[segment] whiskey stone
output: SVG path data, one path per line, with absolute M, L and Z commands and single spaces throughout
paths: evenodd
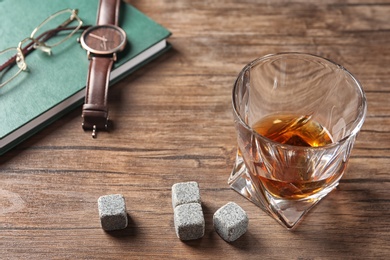
M 101 224 L 102 228 L 106 231 L 118 230 L 126 228 L 128 224 L 128 220 L 126 210 L 125 200 L 122 194 L 114 194 L 110 195 L 101 196 L 98 200 L 98 207 Z
M 200 193 L 199 188 L 199 186 L 197 182 L 191 181 L 192 182 L 187 182 L 177 183 L 172 186 L 172 205 L 174 209 L 176 206 L 191 203 L 201 203 Z
M 189 203 L 185 204 L 179 205 L 174 209 L 174 222 L 176 234 L 179 239 L 183 240 L 193 240 L 198 239 L 204 236 L 205 228 L 205 222 L 201 204 L 197 203 Z
M 225 205 L 216 211 L 213 217 L 214 228 L 219 235 L 227 242 L 233 242 L 244 234 L 247 230 L 249 220 L 246 213 L 240 206 L 233 202 L 230 202 Z

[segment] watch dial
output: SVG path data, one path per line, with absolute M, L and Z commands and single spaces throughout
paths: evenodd
M 82 38 L 86 49 L 94 53 L 108 54 L 123 50 L 124 45 L 126 42 L 126 37 L 123 31 L 119 28 L 115 26 L 107 25 L 100 26 L 96 26 L 89 29 L 85 32 Z

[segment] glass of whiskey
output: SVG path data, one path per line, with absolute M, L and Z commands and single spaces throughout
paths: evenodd
M 289 230 L 295 228 L 305 214 L 338 185 L 340 179 L 343 175 L 357 135 L 363 124 L 367 109 L 366 98 L 361 85 L 355 77 L 343 67 L 329 60 L 315 55 L 300 53 L 280 53 L 266 56 L 255 60 L 244 67 L 235 82 L 232 95 L 233 111 L 238 143 L 236 161 L 228 181 L 229 185 L 236 191 L 254 203 Z

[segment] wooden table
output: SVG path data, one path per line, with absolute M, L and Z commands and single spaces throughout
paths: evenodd
M 265 1 L 201 1 L 191 0 L 169 1 L 136 0 L 129 2 L 174 33 L 169 40 L 173 47 L 171 51 L 114 86 L 109 92 L 110 114 L 115 126 L 110 133 L 99 133 L 97 140 L 81 130 L 81 108 L 75 110 L 7 153 L 0 158 L 0 259 L 276 259 L 385 259 L 390 257 L 390 105 L 390 0 L 369 1 L 356 0 L 292 1 L 285 0 Z M 329 58 L 345 66 L 361 81 L 368 99 L 368 115 L 354 148 L 346 174 L 339 187 L 313 209 L 295 231 L 289 232 L 251 203 L 229 188 L 227 181 L 235 158 L 236 139 L 231 106 L 231 89 L 238 73 L 247 62 L 266 54 L 287 51 L 308 52 Z M 197 181 L 200 186 L 206 225 L 205 235 L 202 239 L 186 242 L 180 241 L 175 235 L 171 202 L 171 186 L 176 182 Z M 249 229 L 245 235 L 233 243 L 224 242 L 214 230 L 212 220 L 214 212 L 229 201 L 235 201 L 249 214 Z M 107 233 L 101 229 L 97 208 L 98 196 L 119 193 L 125 196 L 130 220 L 129 227 L 122 231 Z

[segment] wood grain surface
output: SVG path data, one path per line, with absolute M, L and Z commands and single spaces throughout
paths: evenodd
M 99 133 L 96 140 L 81 130 L 80 107 L 0 157 L 0 259 L 390 259 L 390 253 L 390 84 L 390 0 L 330 0 L 318 1 L 258 0 L 220 0 L 216 1 L 178 0 L 134 0 L 129 2 L 171 31 L 172 50 L 112 87 L 109 94 L 110 116 L 114 123 L 113 128 L 109 133 Z M 231 89 L 237 75 L 246 63 L 265 54 L 287 51 L 306 52 L 323 56 L 343 65 L 359 79 L 365 89 L 368 101 L 368 115 L 354 148 L 347 171 L 338 188 L 316 206 L 295 231 L 288 231 L 248 201 L 229 188 L 227 181 L 235 159 L 236 139 L 231 106 Z M 197 181 L 200 186 L 206 225 L 204 238 L 184 243 L 177 238 L 174 230 L 171 200 L 171 187 L 175 182 Z M 235 201 L 249 214 L 249 228 L 246 234 L 233 243 L 224 242 L 214 230 L 212 220 L 214 212 L 229 201 Z M 101 229 L 97 208 L 98 196 L 120 193 L 125 196 L 130 222 L 126 230 L 106 233 Z

